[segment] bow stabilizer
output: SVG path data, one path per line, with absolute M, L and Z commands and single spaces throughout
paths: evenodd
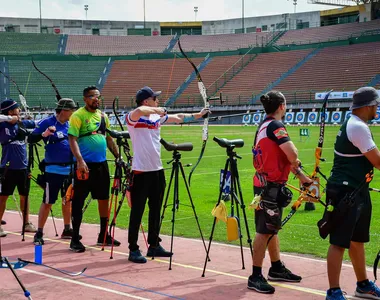
M 375 259 L 373 267 L 373 270 L 375 281 L 377 280 L 377 269 L 380 259 L 380 251 L 379 251 Z

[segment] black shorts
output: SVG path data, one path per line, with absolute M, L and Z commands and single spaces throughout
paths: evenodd
M 59 192 L 61 192 L 61 198 L 65 197 L 66 190 L 68 186 L 69 182 L 69 177 L 68 175 L 64 175 L 52 173 L 45 173 L 46 187 L 43 197 L 43 203 L 48 204 L 54 204 L 58 198 Z
M 89 169 L 89 178 L 86 180 L 78 180 L 77 176 L 74 176 L 74 198 L 82 199 L 86 199 L 89 193 L 91 193 L 91 198 L 99 200 L 109 200 L 110 182 L 110 177 L 108 165 L 106 161 L 99 163 L 86 163 Z
M 355 204 L 348 210 L 346 217 L 342 218 L 332 231 L 330 234 L 330 244 L 349 249 L 351 241 L 355 242 L 364 243 L 369 242 L 370 238 L 369 232 L 372 210 L 372 206 L 370 196 L 368 189 L 364 188 L 354 198 Z M 330 199 L 333 205 L 337 206 L 347 193 L 351 193 L 354 189 L 339 185 L 327 185 L 326 190 L 326 199 L 328 203 Z
M 256 209 L 255 212 L 255 221 L 256 233 L 265 234 L 277 234 L 278 232 L 279 231 L 268 229 L 266 223 L 265 211 L 262 209 Z M 263 188 L 254 186 L 254 195 L 258 195 L 262 193 Z M 280 213 L 277 217 L 277 222 L 281 222 L 283 209 L 282 207 L 278 206 L 278 208 Z
M 0 195 L 4 196 L 8 196 L 13 194 L 16 187 L 20 196 L 24 196 L 28 195 L 28 187 L 26 186 L 28 182 L 27 179 L 27 174 L 28 174 L 26 169 L 19 170 L 7 169 L 1 169 L 1 184 Z

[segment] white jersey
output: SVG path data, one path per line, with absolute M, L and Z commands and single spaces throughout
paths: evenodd
M 157 114 L 152 114 L 148 116 L 141 116 L 138 121 L 131 120 L 129 113 L 126 118 L 128 130 L 131 138 L 133 151 L 132 170 L 147 172 L 151 171 L 155 171 L 163 169 L 160 152 L 161 152 L 160 135 L 160 131 L 161 125 L 167 122 L 168 116 L 161 117 Z

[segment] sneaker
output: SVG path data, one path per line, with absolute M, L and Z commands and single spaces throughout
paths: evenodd
M 332 291 L 328 290 L 326 296 L 326 300 L 346 300 L 345 293 L 340 289 L 339 289 Z
M 27 222 L 25 225 L 25 232 L 29 232 L 33 233 L 38 231 L 37 230 L 34 225 L 30 222 Z
M 111 235 L 107 234 L 105 244 L 105 246 L 112 246 L 112 239 Z M 104 236 L 103 234 L 99 234 L 98 238 L 97 243 L 98 246 L 102 246 L 104 241 Z M 121 245 L 121 244 L 118 240 L 114 239 L 113 240 L 113 245 L 117 247 Z
M 7 233 L 5 233 L 1 225 L 0 226 L 0 237 L 6 237 L 7 235 Z
M 130 251 L 129 255 L 128 260 L 135 263 L 146 263 L 147 261 L 147 259 L 141 254 L 140 250 L 136 250 L 134 251 Z
M 1 225 L 6 225 L 6 221 L 2 220 L 1 221 Z
M 261 275 L 254 277 L 252 274 L 248 279 L 248 289 L 255 290 L 256 292 L 268 294 L 272 294 L 275 292 L 275 288 L 269 284 L 265 278 Z
M 61 235 L 61 239 L 71 239 L 73 234 L 73 229 L 71 228 L 68 230 L 63 230 L 62 234 Z M 78 239 L 81 240 L 82 238 L 82 237 L 79 233 Z
M 79 241 L 71 240 L 70 246 L 70 250 L 77 253 L 85 252 L 86 249 L 82 243 L 78 240 Z
M 364 288 L 359 288 L 358 285 L 355 292 L 355 296 L 357 297 L 371 299 L 380 299 L 380 290 L 374 282 L 370 281 L 369 280 L 369 284 Z
M 294 274 L 282 264 L 282 266 L 280 270 L 275 270 L 271 267 L 269 270 L 268 276 L 268 280 L 272 281 L 276 281 L 295 282 L 300 282 L 302 279 L 302 277 Z
M 36 231 L 38 232 L 34 235 L 34 242 L 33 240 L 34 245 L 44 245 L 43 234 L 44 233 L 40 232 Z
M 170 257 L 174 254 L 172 252 L 166 251 L 160 244 L 159 246 L 154 248 L 150 246 L 149 246 L 147 254 L 147 257 Z

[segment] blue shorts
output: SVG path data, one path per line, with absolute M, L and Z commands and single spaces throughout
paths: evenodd
M 61 198 L 65 197 L 66 190 L 68 186 L 70 183 L 69 179 L 69 175 L 64 175 L 52 173 L 48 173 L 46 172 L 45 174 L 46 186 L 43 197 L 43 203 L 48 204 L 54 204 L 58 198 L 59 192 L 61 192 Z

